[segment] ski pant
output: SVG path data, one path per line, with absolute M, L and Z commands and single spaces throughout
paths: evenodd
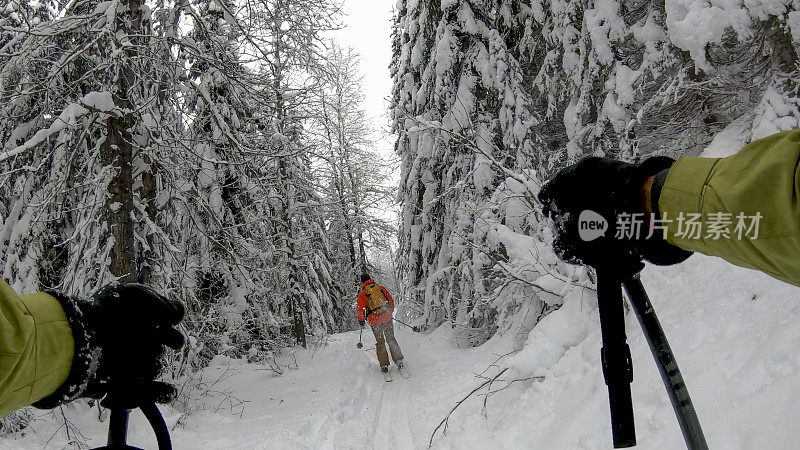
M 380 366 L 386 366 L 389 364 L 389 360 L 385 344 L 387 344 L 393 360 L 396 364 L 404 358 L 394 334 L 393 326 L 393 322 L 390 321 L 382 324 L 372 324 L 371 327 L 376 340 L 376 352 Z

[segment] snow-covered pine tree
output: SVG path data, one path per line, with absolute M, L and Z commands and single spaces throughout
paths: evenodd
M 259 170 L 267 153 L 253 145 L 266 128 L 256 118 L 262 78 L 246 68 L 238 48 L 242 39 L 232 2 L 221 0 L 195 2 L 184 14 L 186 25 L 191 31 L 177 41 L 179 67 L 187 67 L 176 82 L 182 95 L 176 99 L 176 109 L 180 111 L 186 127 L 176 129 L 178 139 L 166 139 L 164 143 L 171 149 L 165 162 L 162 218 L 171 242 L 184 250 L 166 257 L 172 278 L 166 282 L 175 294 L 187 303 L 186 325 L 199 358 L 191 362 L 201 364 L 218 354 L 240 357 L 247 354 L 254 358 L 280 344 L 280 325 L 270 311 L 276 309 L 276 299 L 267 275 L 274 265 L 271 239 L 262 225 L 264 208 L 260 199 L 266 182 Z
M 550 283 L 547 278 L 566 279 L 537 241 L 525 241 L 525 236 L 540 234 L 534 197 L 538 181 L 587 153 L 636 160 L 651 154 L 697 154 L 723 128 L 748 140 L 798 126 L 797 53 L 800 34 L 797 5 L 791 2 L 716 5 L 698 1 L 659 2 L 653 1 L 619 2 L 614 0 L 488 1 L 398 2 L 394 38 L 394 124 L 399 136 L 397 149 L 403 159 L 401 249 L 404 276 L 428 323 L 451 320 L 460 326 L 498 323 L 516 300 L 505 303 L 497 287 L 532 286 L 543 304 L 557 305 L 560 283 Z M 492 331 L 478 330 L 483 337 Z M 522 246 L 530 255 L 519 254 Z
M 84 295 L 112 280 L 136 281 L 140 279 L 138 255 L 143 241 L 134 238 L 148 235 L 145 229 L 135 230 L 137 224 L 147 222 L 134 204 L 153 200 L 148 181 L 137 188 L 142 173 L 151 172 L 144 162 L 149 143 L 143 132 L 141 119 L 154 103 L 149 101 L 151 78 L 146 76 L 159 62 L 148 54 L 152 41 L 149 9 L 139 2 L 101 3 L 88 0 L 50 5 L 49 21 L 20 21 L 18 34 L 4 49 L 0 76 L 3 80 L 3 106 L 5 183 L 18 189 L 6 204 L 16 203 L 4 226 L 4 251 L 5 277 L 24 290 L 37 289 L 40 282 L 46 281 L 49 286 Z M 52 269 L 42 277 L 38 276 L 39 267 Z M 136 173 L 132 166 L 135 160 L 140 162 Z
M 536 229 L 533 194 L 537 191 L 536 174 L 529 170 L 542 141 L 534 132 L 540 120 L 528 85 L 531 79 L 530 68 L 515 44 L 522 30 L 515 28 L 515 14 L 522 6 L 517 2 L 404 2 L 399 2 L 394 33 L 393 79 L 394 129 L 399 136 L 396 148 L 403 161 L 400 194 L 402 209 L 400 258 L 410 297 L 421 307 L 422 319 L 432 326 L 449 320 L 470 343 L 480 343 L 506 322 L 505 317 L 533 303 L 538 312 L 543 308 L 535 280 L 547 272 L 535 248 L 520 250 L 524 235 Z
M 549 173 L 583 155 L 595 153 L 633 160 L 655 153 L 673 155 L 699 153 L 719 131 L 738 119 L 751 123 L 766 90 L 775 91 L 778 103 L 791 104 L 796 95 L 797 54 L 800 30 L 796 3 L 785 1 L 717 5 L 696 1 L 662 2 L 647 0 L 620 2 L 612 0 L 534 2 L 528 8 L 520 4 L 513 18 L 520 31 L 517 46 L 533 69 L 530 87 L 542 120 L 536 132 L 547 136 L 549 145 L 538 157 L 537 167 Z M 763 130 L 755 134 L 760 137 L 770 133 Z M 773 133 L 784 127 L 769 127 Z
M 23 293 L 51 287 L 84 297 L 111 280 L 144 281 L 149 234 L 152 209 L 136 207 L 153 202 L 155 192 L 149 155 L 151 143 L 144 131 L 142 119 L 159 103 L 150 101 L 153 69 L 165 64 L 151 53 L 153 41 L 149 9 L 138 1 L 116 2 L 81 1 L 69 2 L 26 2 L 13 0 L 0 7 L 0 179 L 0 262 L 2 277 Z M 23 411 L 16 416 L 24 427 L 28 415 Z

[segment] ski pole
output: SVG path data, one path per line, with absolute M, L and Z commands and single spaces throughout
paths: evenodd
M 410 328 L 415 332 L 419 332 L 419 327 L 409 325 L 403 322 L 393 318 L 394 321 L 399 323 L 405 326 Z
M 127 447 L 126 441 L 127 439 L 127 432 L 130 410 L 126 409 L 112 409 L 110 417 L 108 433 L 108 446 L 105 448 L 123 448 Z
M 630 351 L 625 338 L 621 286 L 625 289 L 655 360 L 681 429 L 688 450 L 707 450 L 708 446 L 679 368 L 638 274 L 643 267 L 640 262 L 638 266 L 627 266 L 625 270 L 597 267 L 597 289 L 603 346 L 601 353 L 604 377 L 608 387 L 612 424 L 612 435 L 615 448 L 636 446 L 630 387 L 633 370 Z
M 361 327 L 359 335 L 359 341 L 356 348 L 360 349 L 364 346 L 363 345 L 361 341 L 362 339 L 362 335 L 364 326 L 362 324 Z M 364 307 L 363 309 L 365 313 L 364 321 L 367 321 L 371 312 L 368 307 Z
M 109 423 L 108 438 L 107 445 L 94 450 L 142 450 L 126 444 L 128 423 L 130 410 L 121 408 L 111 408 L 111 415 Z M 162 415 L 154 403 L 147 403 L 139 406 L 152 428 L 156 436 L 157 444 L 159 450 L 171 450 L 172 447 L 168 429 Z
M 708 446 L 705 440 L 703 432 L 683 378 L 665 335 L 638 274 L 622 284 L 627 293 L 652 353 L 656 361 L 661 377 L 669 396 L 683 435 L 687 448 L 691 450 L 707 450 Z
M 612 436 L 614 448 L 632 447 L 636 445 L 636 441 L 634 420 L 630 386 L 633 376 L 633 370 L 629 348 L 626 341 L 624 326 L 624 316 L 620 275 L 616 270 L 604 267 L 597 267 L 597 294 L 602 338 L 601 361 L 604 378 L 608 391 L 611 420 Z

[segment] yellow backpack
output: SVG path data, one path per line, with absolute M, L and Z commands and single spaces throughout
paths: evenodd
M 365 286 L 364 290 L 366 295 L 369 309 L 372 314 L 381 314 L 387 311 L 390 306 L 379 285 L 378 285 L 373 281 Z

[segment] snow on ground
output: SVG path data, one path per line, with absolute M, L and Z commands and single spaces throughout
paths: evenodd
M 203 383 L 194 396 L 199 398 L 190 404 L 197 410 L 181 421 L 172 434 L 175 449 L 243 449 L 426 448 L 433 425 L 464 388 L 476 383 L 472 370 L 482 370 L 497 357 L 481 349 L 458 349 L 450 331 L 441 329 L 429 335 L 415 334 L 398 325 L 396 331 L 413 376 L 404 380 L 392 365 L 394 381 L 386 384 L 378 371 L 372 335 L 366 330 L 363 335 L 364 349 L 357 349 L 358 331 L 332 335 L 315 348 L 281 356 L 279 363 L 292 366 L 280 378 L 262 366 L 218 356 L 203 373 Z M 21 437 L 0 439 L 0 449 L 65 448 L 68 441 L 63 432 L 61 416 L 37 411 L 41 418 L 32 425 L 33 433 L 27 432 Z M 96 410 L 82 406 L 65 408 L 67 418 L 79 428 L 91 448 L 104 443 L 106 423 L 98 423 Z M 132 419 L 128 443 L 145 448 L 155 448 L 155 439 L 138 411 Z M 180 417 L 180 412 L 162 407 L 168 426 L 173 427 Z
M 782 449 L 795 448 L 800 434 L 800 351 L 800 290 L 754 271 L 734 267 L 719 259 L 694 254 L 685 264 L 666 268 L 647 267 L 642 277 L 683 374 L 705 432 L 710 448 L 739 449 L 771 448 Z M 557 362 L 545 368 L 546 378 L 543 383 L 533 383 L 514 405 L 497 418 L 496 433 L 502 436 L 506 449 L 518 442 L 533 443 L 536 448 L 611 448 L 607 398 L 599 362 L 600 335 L 594 295 L 571 296 L 562 308 L 546 318 L 541 325 L 557 331 L 557 324 L 566 323 L 575 329 L 575 315 L 583 314 L 590 321 L 588 335 L 576 345 L 569 346 Z M 633 312 L 626 317 L 626 329 L 634 363 L 633 401 L 639 447 L 648 449 L 685 448 L 679 429 L 653 360 Z M 511 361 L 517 365 L 543 347 L 557 348 L 560 341 L 571 338 L 568 333 L 534 333 L 525 349 Z M 532 366 L 519 369 L 532 372 L 543 369 Z M 525 418 L 515 422 L 514 416 Z
M 334 335 L 313 348 L 280 357 L 286 373 L 279 377 L 262 366 L 219 357 L 202 373 L 203 381 L 195 391 L 191 414 L 182 418 L 179 411 L 163 408 L 177 449 L 426 449 L 432 432 L 450 409 L 484 379 L 475 377 L 511 348 L 514 331 L 475 349 L 460 349 L 451 331 L 443 327 L 430 334 L 414 334 L 400 325 L 395 328 L 413 375 L 406 381 L 395 372 L 394 382 L 385 384 L 377 370 L 371 333 L 364 332 L 365 349 L 357 350 L 358 331 Z M 711 449 L 796 448 L 800 435 L 800 290 L 749 270 L 734 267 L 718 259 L 695 255 L 679 267 L 647 268 L 642 277 L 684 375 Z M 523 352 L 503 358 L 484 375 L 493 376 L 503 367 L 512 366 L 493 385 L 484 416 L 485 387 L 462 404 L 450 419 L 446 435 L 438 431 L 432 443 L 435 449 L 606 449 L 611 447 L 607 394 L 599 364 L 600 333 L 594 294 L 586 289 L 570 295 L 561 309 L 550 314 L 530 336 Z M 625 322 L 634 361 L 633 397 L 639 449 L 683 449 L 682 436 L 646 343 L 632 311 Z M 21 435 L 0 439 L 2 449 L 68 448 L 60 416 L 45 414 Z M 65 408 L 67 418 L 79 427 L 91 448 L 103 444 L 106 423 L 98 423 L 95 410 L 82 406 Z M 149 430 L 138 415 L 133 420 L 128 442 L 146 448 L 155 448 Z M 503 389 L 512 380 L 543 374 L 544 381 L 518 381 Z

